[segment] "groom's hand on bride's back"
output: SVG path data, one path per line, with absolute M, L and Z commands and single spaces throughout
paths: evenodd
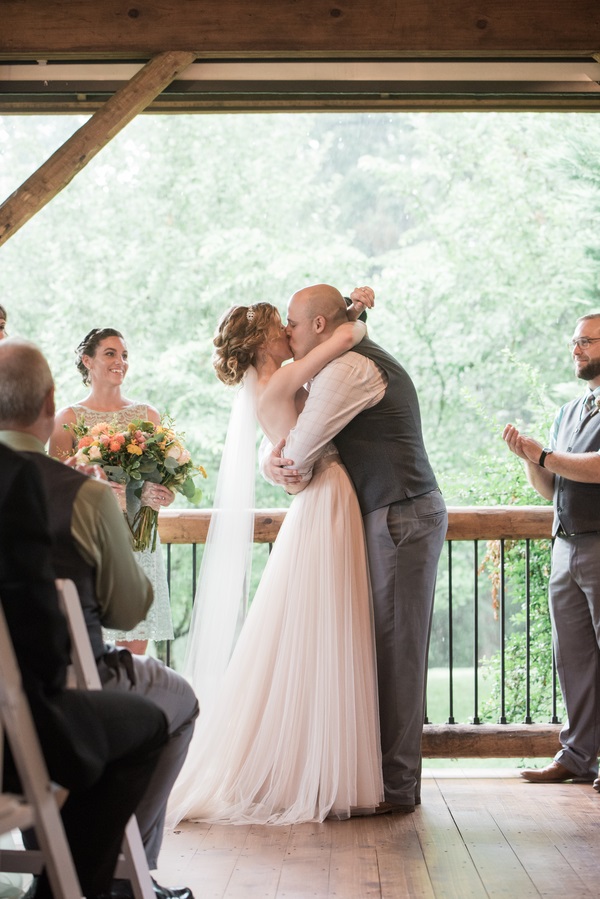
M 273 447 L 270 453 L 264 460 L 262 468 L 264 477 L 273 483 L 283 487 L 286 489 L 301 482 L 301 476 L 295 468 L 294 470 L 294 461 L 281 456 L 285 444 L 285 440 L 281 440 L 277 445 Z

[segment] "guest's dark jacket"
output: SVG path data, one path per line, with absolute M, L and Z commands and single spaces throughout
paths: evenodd
M 72 579 L 77 588 L 95 658 L 100 659 L 104 654 L 106 649 L 102 636 L 102 627 L 100 607 L 96 596 L 93 567 L 84 560 L 72 536 L 71 525 L 75 500 L 80 490 L 88 480 L 85 475 L 41 453 L 32 452 L 25 455 L 37 468 L 41 477 L 45 493 L 50 502 L 48 513 L 49 521 L 49 529 L 52 541 L 52 560 L 57 577 Z
M 48 531 L 45 499 L 37 470 L 29 460 L 0 444 L 0 598 L 21 671 L 23 682 L 51 777 L 68 788 L 85 788 L 96 781 L 105 767 L 105 733 L 99 725 L 88 693 L 65 689 L 66 672 L 70 657 L 70 646 L 66 622 L 59 608 L 51 559 L 51 543 Z M 5 782 L 9 789 L 19 789 L 10 755 L 6 755 Z

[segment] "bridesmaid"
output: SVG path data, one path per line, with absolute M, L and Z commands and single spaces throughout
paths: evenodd
M 114 328 L 91 329 L 76 349 L 76 365 L 86 386 L 90 388 L 89 393 L 77 403 L 61 410 L 56 417 L 55 428 L 49 444 L 49 454 L 63 461 L 73 454 L 76 448 L 76 438 L 71 426 L 82 420 L 89 428 L 104 421 L 122 430 L 132 421 L 138 419 L 151 421 L 158 426 L 161 416 L 154 407 L 146 403 L 135 401 L 123 395 L 122 386 L 129 367 L 127 346 L 121 333 Z M 169 596 L 162 550 L 159 539 L 155 551 L 146 550 L 135 553 L 136 559 L 153 585 L 154 601 L 146 619 L 131 632 L 105 631 L 105 638 L 125 646 L 137 654 L 145 654 L 149 639 L 158 640 L 173 639 L 173 633 Z M 175 493 L 161 485 L 145 482 L 140 501 L 122 485 L 111 484 L 123 509 L 131 522 L 142 504 L 157 510 L 172 504 Z

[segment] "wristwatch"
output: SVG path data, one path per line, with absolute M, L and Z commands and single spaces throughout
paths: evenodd
M 547 456 L 553 453 L 553 449 L 546 447 L 542 450 L 538 463 L 541 468 L 545 468 L 545 460 Z

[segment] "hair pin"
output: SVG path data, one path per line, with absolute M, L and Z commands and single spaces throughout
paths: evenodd
M 253 306 L 249 306 L 251 307 L 248 307 L 246 317 L 249 322 L 253 322 L 252 321 L 255 315 L 255 310 Z

